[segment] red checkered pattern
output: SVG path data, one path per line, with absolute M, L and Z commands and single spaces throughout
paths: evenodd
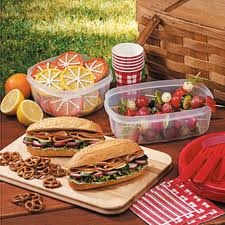
M 224 214 L 224 211 L 220 209 L 212 203 L 207 200 L 200 197 L 195 194 L 189 189 L 189 185 L 186 183 L 182 183 L 179 179 L 172 180 L 166 181 L 148 191 L 131 206 L 130 209 L 132 211 L 141 218 L 148 224 L 153 225 L 196 225 L 210 220 Z
M 125 74 L 127 73 L 121 73 L 115 72 L 116 77 L 117 85 L 120 86 L 132 84 L 139 83 L 141 82 L 141 71 L 132 73 Z

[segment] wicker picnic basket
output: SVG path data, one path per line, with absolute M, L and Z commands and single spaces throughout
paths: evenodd
M 225 0 L 219 0 L 207 1 L 203 0 L 137 0 L 137 18 L 140 35 L 137 42 L 145 47 L 146 59 L 146 63 L 148 70 L 150 76 L 156 79 L 187 78 L 191 75 L 195 75 L 201 72 L 200 76 L 207 79 L 206 84 L 212 91 L 217 101 L 221 103 L 225 103 Z

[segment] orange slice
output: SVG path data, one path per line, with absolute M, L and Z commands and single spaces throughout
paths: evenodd
M 32 71 L 31 77 L 32 76 L 34 79 L 38 73 L 44 70 L 51 69 L 57 69 L 58 67 L 56 63 L 57 62 L 43 62 L 39 63 L 35 66 L 34 67 Z
M 69 67 L 64 69 L 61 75 L 61 82 L 63 87 L 67 90 L 76 90 L 80 88 L 85 88 L 94 83 L 94 78 L 91 72 L 84 67 L 82 66 L 72 66 L 74 67 Z
M 99 101 L 100 97 L 98 92 L 96 91 L 91 93 L 90 93 L 83 96 L 83 108 L 82 113 L 86 114 L 90 113 L 99 105 Z
M 80 54 L 75 52 L 66 52 L 58 56 L 57 60 L 56 63 L 57 61 L 57 66 L 62 69 L 66 68 L 70 66 L 76 66 L 83 65 L 83 60 Z
M 47 69 L 40 72 L 36 75 L 35 80 L 36 80 L 43 85 L 49 87 L 57 89 L 62 89 L 61 87 L 61 83 L 60 76 L 62 72 L 61 70 L 57 69 Z
M 83 101 L 81 97 L 75 98 L 68 98 L 64 97 L 62 98 L 54 97 L 49 100 L 50 110 L 51 114 L 55 116 L 79 116 L 79 114 L 82 108 Z
M 108 65 L 106 61 L 104 59 L 100 58 L 95 58 L 90 60 L 89 59 L 86 63 L 85 61 L 85 67 L 92 72 L 94 77 L 94 81 L 95 83 L 99 81 L 104 78 L 107 73 L 108 69 Z

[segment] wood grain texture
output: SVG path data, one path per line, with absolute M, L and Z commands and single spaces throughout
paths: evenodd
M 142 175 L 134 179 L 115 185 L 82 191 L 75 191 L 69 186 L 67 177 L 58 178 L 62 185 L 60 188 L 50 189 L 44 187 L 41 180 L 36 179 L 26 180 L 19 176 L 14 172 L 10 170 L 8 166 L 0 166 L 0 179 L 4 181 L 51 197 L 86 208 L 105 214 L 117 214 L 122 212 L 129 208 L 132 203 L 143 193 L 159 180 L 171 167 L 172 160 L 170 156 L 164 153 L 143 147 L 145 153 L 149 159 L 149 165 L 144 171 Z M 21 136 L 1 151 L 3 152 L 7 151 L 11 152 L 16 151 L 20 153 L 23 159 L 28 158 L 31 154 L 27 152 L 25 144 L 22 143 L 24 136 Z M 51 157 L 51 162 L 59 164 L 65 167 L 70 157 Z
M 5 183 L 1 183 L 1 193 L 0 195 L 2 208 L 11 216 L 1 220 L 1 225 L 22 225 L 26 224 L 33 225 L 59 225 L 63 224 L 66 225 L 79 224 L 91 225 L 95 224 L 102 225 L 117 225 L 121 224 L 128 225 L 142 225 L 146 224 L 129 210 L 118 216 L 106 216 L 78 207 L 65 203 L 45 196 L 44 203 L 49 210 L 49 211 L 46 210 L 42 213 L 33 215 L 29 214 L 24 210 L 24 215 L 17 216 L 17 211 L 23 209 L 17 209 L 13 208 L 7 202 L 3 201 L 2 196 L 8 196 L 9 199 L 12 194 L 17 194 L 25 190 L 12 185 L 2 186 Z M 24 127 L 18 123 L 16 117 L 10 117 L 0 114 L 1 118 L 1 147 L 2 149 L 25 132 L 25 127 Z M 178 176 L 177 164 L 179 153 L 183 147 L 194 138 L 184 140 L 174 141 L 167 143 L 159 143 L 147 145 L 152 148 L 157 149 L 170 155 L 173 160 L 174 167 L 171 171 L 164 179 L 172 179 Z M 108 117 L 104 110 L 102 109 L 98 111 L 86 117 L 86 118 L 91 119 L 102 127 L 104 133 L 108 135 L 112 134 L 109 123 Z M 209 127 L 208 133 L 224 131 L 225 117 L 225 110 L 219 109 L 216 114 L 214 114 Z M 203 224 L 207 225 L 214 224 L 219 224 L 221 225 L 225 223 L 225 216 L 221 217 Z M 223 204 L 216 203 L 217 205 L 225 210 L 225 205 Z
M 209 1 L 201 0 L 190 0 L 171 11 L 168 14 L 175 17 L 195 23 L 208 27 L 210 27 L 218 29 L 222 31 L 225 31 L 225 16 L 224 12 L 225 6 L 225 1 L 223 0 L 219 0 Z

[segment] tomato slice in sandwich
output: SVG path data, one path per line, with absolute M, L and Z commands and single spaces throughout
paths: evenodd
M 34 79 L 38 73 L 45 70 L 50 69 L 57 69 L 58 67 L 56 63 L 57 62 L 52 61 L 54 62 L 43 62 L 39 63 L 35 66 L 34 67 L 32 71 L 31 77 L 32 76 Z
M 66 52 L 58 56 L 57 60 L 56 63 L 57 61 L 57 66 L 62 69 L 66 68 L 70 66 L 79 66 L 84 64 L 83 60 L 80 54 L 75 52 Z
M 104 78 L 108 71 L 108 65 L 106 61 L 104 59 L 100 58 L 93 58 L 95 59 L 91 59 L 85 62 L 85 67 L 92 72 L 92 73 L 94 77 L 94 81 L 95 83 L 99 81 Z

